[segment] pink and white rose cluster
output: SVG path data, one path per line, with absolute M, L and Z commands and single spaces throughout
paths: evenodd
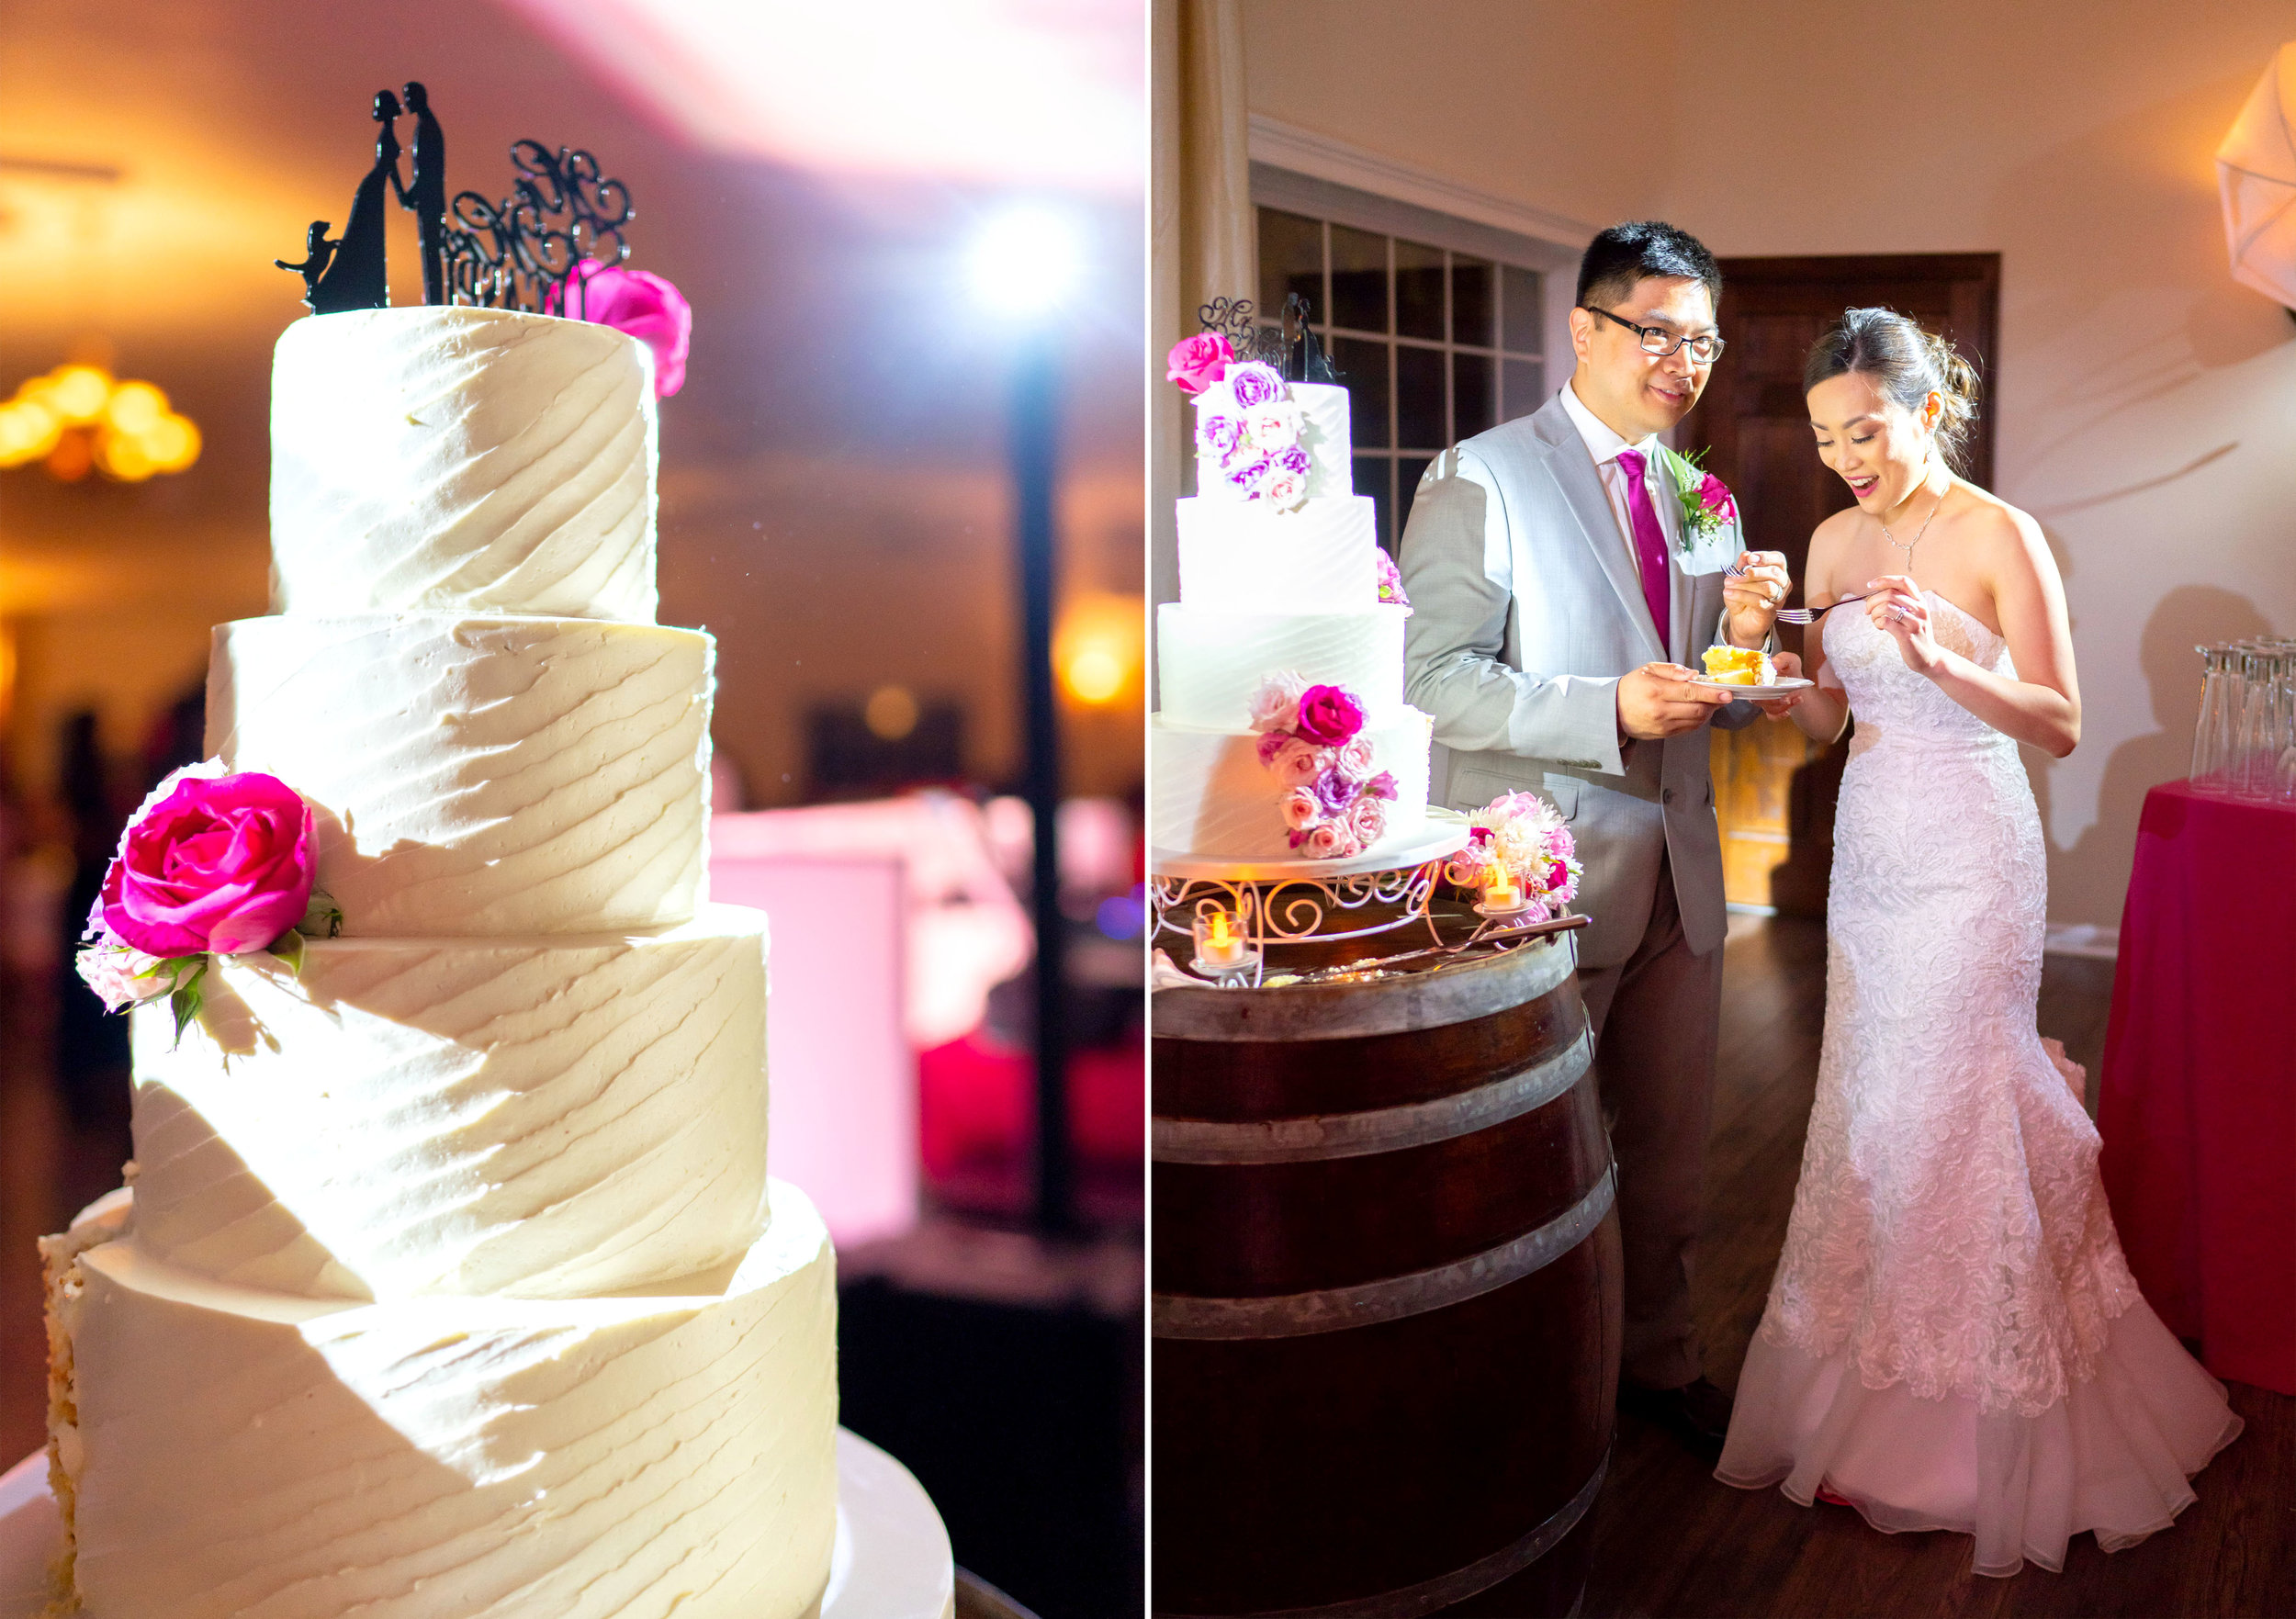
M 1410 603 L 1398 566 L 1384 546 L 1375 548 L 1375 562 L 1378 577 L 1378 601 L 1383 604 L 1400 605 L 1409 610 Z
M 313 813 L 298 793 L 273 776 L 254 772 L 227 773 L 219 760 L 209 760 L 174 772 L 150 796 L 129 823 L 91 912 L 75 965 L 81 976 L 114 1012 L 167 994 L 175 1000 L 178 1033 L 199 1007 L 198 984 L 210 956 L 268 951 L 299 957 L 300 928 L 313 911 L 316 838 Z M 332 908 L 318 895 L 321 916 Z
M 1302 443 L 1305 420 L 1281 375 L 1272 366 L 1255 362 L 1239 364 L 1224 361 L 1219 377 L 1189 390 L 1202 396 L 1197 417 L 1197 445 L 1199 462 L 1211 467 L 1247 500 L 1264 502 L 1277 510 L 1291 511 L 1305 500 L 1312 462 Z M 1175 349 L 1170 376 L 1185 388 L 1180 353 Z
M 1360 735 L 1365 718 L 1359 700 L 1341 687 L 1309 683 L 1294 672 L 1280 671 L 1267 677 L 1250 700 L 1251 727 L 1260 734 L 1259 759 L 1282 789 L 1278 803 L 1290 847 L 1306 859 L 1339 859 L 1362 853 L 1384 835 L 1386 804 L 1394 800 L 1398 791 L 1392 773 L 1376 770 L 1371 744 Z
M 1562 914 L 1577 896 L 1583 868 L 1576 857 L 1574 838 L 1551 803 L 1528 791 L 1504 794 L 1469 816 L 1470 842 L 1446 864 L 1445 878 L 1456 886 L 1480 894 L 1494 865 L 1505 867 L 1530 904 L 1525 916 L 1531 920 L 1547 920 Z

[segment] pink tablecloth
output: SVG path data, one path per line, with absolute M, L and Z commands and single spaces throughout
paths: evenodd
M 2153 788 L 2144 806 L 2123 921 L 2099 1098 L 2103 1175 L 2121 1239 L 2147 1301 L 2178 1334 L 2200 1341 L 2203 1361 L 2216 1376 L 2296 1394 L 2296 810 L 2203 796 L 2180 782 Z

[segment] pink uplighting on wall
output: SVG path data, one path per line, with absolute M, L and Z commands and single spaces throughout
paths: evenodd
M 1136 0 L 873 0 L 865 6 L 806 0 L 506 0 L 670 127 L 705 149 L 841 174 L 927 177 L 1137 194 L 1146 163 L 1144 39 Z

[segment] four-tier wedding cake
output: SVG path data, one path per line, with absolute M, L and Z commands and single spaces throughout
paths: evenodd
M 1165 853 L 1219 860 L 1344 858 L 1399 847 L 1424 825 L 1428 787 L 1431 719 L 1403 701 L 1405 604 L 1392 566 L 1376 540 L 1374 501 L 1353 493 L 1348 390 L 1341 387 L 1288 381 L 1268 364 L 1234 362 L 1225 339 L 1210 333 L 1175 351 L 1173 376 L 1195 392 L 1198 495 L 1176 501 L 1181 601 L 1158 608 L 1159 712 L 1151 718 L 1151 823 L 1154 843 Z
M 218 628 L 208 686 L 207 771 L 276 777 L 310 807 L 316 884 L 341 912 L 341 936 L 205 958 L 202 1009 L 179 1030 L 164 998 L 134 1009 L 136 1164 L 131 1183 L 49 1241 L 52 1483 L 70 1530 L 64 1598 L 96 1619 L 718 1616 L 776 1619 L 816 1608 L 829 1573 L 837 1498 L 834 1259 L 822 1221 L 800 1191 L 766 1178 L 766 917 L 705 900 L 712 638 L 654 624 L 655 404 L 646 347 L 609 326 L 497 309 L 411 306 L 300 320 L 279 341 L 273 384 L 275 615 Z M 186 846 L 185 860 L 228 860 L 230 849 Z

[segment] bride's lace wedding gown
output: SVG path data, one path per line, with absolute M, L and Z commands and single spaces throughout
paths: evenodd
M 1977 1573 L 2014 1574 L 2024 1557 L 2060 1570 L 2069 1536 L 2088 1529 L 2111 1551 L 2165 1527 L 2195 1496 L 2186 1480 L 2241 1431 L 2221 1385 L 2191 1359 L 2144 1301 L 2123 1261 L 2097 1169 L 2099 1137 L 2077 1094 L 2081 1074 L 2035 1031 L 2046 894 L 2045 850 L 2034 802 L 2015 745 L 1908 668 L 1894 640 L 1860 612 L 1826 619 L 1824 647 L 1857 722 L 1839 802 L 1829 909 L 1826 1021 L 1816 1096 L 1785 1246 L 1742 1372 L 1718 1478 L 1749 1489 L 1775 1483 L 1805 1505 L 1823 1483 L 1884 1530 L 1950 1529 L 1975 1535 Z M 1934 638 L 1986 669 L 2014 676 L 2003 640 L 1947 600 L 1929 591 Z

